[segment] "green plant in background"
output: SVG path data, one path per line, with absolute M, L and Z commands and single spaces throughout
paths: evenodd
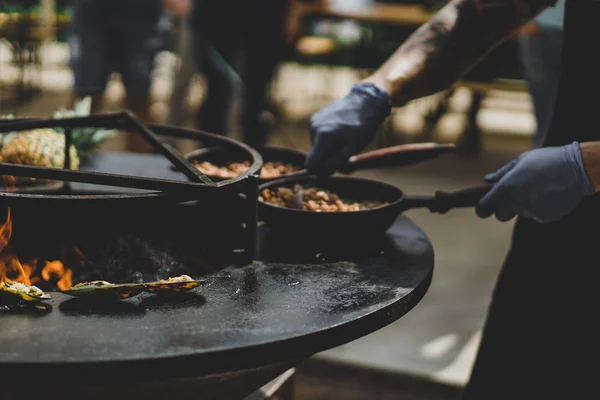
M 92 127 L 82 128 L 73 129 L 72 134 L 72 142 L 77 151 L 78 157 L 83 161 L 89 158 L 90 154 L 100 145 L 109 139 L 115 136 L 116 131 L 96 128 Z M 89 116 L 91 111 L 91 97 L 86 97 L 78 102 L 71 111 L 63 107 L 54 113 L 53 118 L 59 119 L 62 118 Z M 56 128 L 57 132 L 64 133 L 61 128 Z

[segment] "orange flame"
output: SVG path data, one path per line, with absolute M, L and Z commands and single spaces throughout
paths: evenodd
M 0 227 L 0 282 L 20 282 L 29 285 L 35 284 L 42 280 L 48 281 L 56 279 L 58 288 L 64 291 L 72 287 L 72 270 L 65 267 L 60 260 L 46 261 L 39 275 L 34 275 L 37 270 L 38 259 L 34 259 L 28 263 L 21 263 L 18 257 L 16 250 L 10 245 L 10 241 L 12 234 L 12 224 L 11 211 L 9 207 L 6 220 Z M 83 257 L 79 249 L 76 249 L 77 255 Z
M 8 244 L 12 235 L 12 225 L 11 210 L 9 207 L 7 210 L 7 218 L 5 222 L 0 227 L 0 254 Z
M 47 261 L 45 267 L 42 269 L 41 274 L 42 278 L 47 281 L 51 280 L 53 277 L 58 278 L 57 286 L 62 290 L 66 290 L 72 287 L 72 271 L 69 269 L 64 267 L 63 262 L 56 260 L 54 261 Z

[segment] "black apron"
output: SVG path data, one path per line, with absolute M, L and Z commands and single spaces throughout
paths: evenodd
M 540 224 L 520 217 L 515 226 L 511 248 L 497 282 L 477 357 L 470 380 L 464 393 L 464 400 L 600 399 L 600 359 L 599 355 L 600 329 L 596 327 L 600 321 L 600 205 L 597 197 L 585 200 L 570 216 L 559 222 L 550 224 Z M 554 115 L 545 146 L 565 145 L 574 141 L 600 141 L 600 100 L 595 98 L 600 91 L 600 57 L 596 54 L 600 37 L 600 0 L 566 0 L 564 39 L 560 78 Z

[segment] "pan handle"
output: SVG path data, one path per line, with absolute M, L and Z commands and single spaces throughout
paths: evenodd
M 435 194 L 435 199 L 432 207 L 428 207 L 431 211 L 443 214 L 452 209 L 456 208 L 475 207 L 484 196 L 491 190 L 494 185 L 492 184 L 486 184 L 484 185 L 479 185 L 452 192 L 437 191 Z
M 346 164 L 337 169 L 338 171 L 347 174 L 360 170 L 401 166 L 413 164 L 432 159 L 440 155 L 456 151 L 455 145 L 451 144 L 425 143 L 412 144 L 393 146 L 362 153 L 351 157 Z
M 494 184 L 483 184 L 451 192 L 437 191 L 434 196 L 415 196 L 405 197 L 403 206 L 403 210 L 426 207 L 432 212 L 443 214 L 452 209 L 470 207 L 475 207 L 479 202 L 492 188 Z

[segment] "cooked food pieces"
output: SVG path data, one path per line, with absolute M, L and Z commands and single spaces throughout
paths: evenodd
M 92 287 L 112 286 L 113 284 L 109 282 L 100 280 L 96 280 L 98 281 L 82 282 L 78 283 L 71 288 L 74 289 Z
M 141 293 L 145 289 L 145 285 L 141 283 L 137 283 L 115 284 L 101 280 L 84 282 L 74 285 L 71 289 L 62 291 L 64 293 L 78 297 L 89 297 L 98 300 L 114 301 L 132 297 Z
M 264 179 L 268 179 L 280 177 L 291 173 L 300 170 L 299 167 L 292 164 L 286 164 L 279 162 L 269 162 L 264 163 L 263 167 L 260 174 L 260 178 Z
M 176 277 L 172 277 L 154 282 L 138 283 L 131 283 L 115 284 L 100 280 L 95 281 L 78 283 L 69 290 L 63 291 L 64 293 L 75 296 L 84 296 L 107 300 L 120 300 L 135 296 L 145 291 L 153 293 L 161 293 L 170 292 L 174 293 L 186 291 L 201 285 L 205 281 L 199 280 L 195 280 L 187 275 L 183 275 Z
M 307 188 L 303 190 L 303 205 L 302 210 L 318 212 L 341 212 L 362 211 L 382 207 L 388 203 L 377 201 L 353 201 L 346 199 L 342 199 L 336 194 L 320 188 L 312 187 L 314 188 Z M 275 190 L 267 189 L 263 190 L 259 198 L 260 201 L 282 207 L 288 207 L 288 205 L 294 198 L 301 188 L 301 185 L 296 185 L 293 189 L 284 187 L 280 187 Z
M 16 282 L 2 282 L 0 285 L 0 292 L 7 293 L 11 295 L 16 296 L 26 301 L 36 301 L 41 300 L 50 299 L 50 295 L 43 292 L 42 290 L 35 286 L 30 286 L 22 283 Z
M 232 163 L 226 166 L 218 166 L 206 161 L 203 162 L 195 161 L 192 163 L 202 172 L 208 176 L 230 179 L 238 176 L 246 171 L 250 167 L 251 163 L 246 161 L 238 163 Z M 260 174 L 260 178 L 267 179 L 280 177 L 299 170 L 300 168 L 292 164 L 287 164 L 275 161 L 269 161 L 264 163 Z
M 156 282 L 151 282 L 146 284 L 146 289 L 150 292 L 156 293 L 163 292 L 161 293 L 170 292 L 174 293 L 186 291 L 192 289 L 201 285 L 205 281 L 199 280 L 193 280 L 190 276 L 186 275 L 182 275 L 178 277 L 169 277 L 168 279 L 160 280 Z
M 226 166 L 218 166 L 206 161 L 202 162 L 194 161 L 193 164 L 203 173 L 208 176 L 209 176 L 227 179 L 233 178 L 239 175 L 244 172 L 248 169 L 250 165 L 248 162 L 240 163 L 233 163 Z
M 169 278 L 165 280 L 161 280 L 158 282 L 167 283 L 171 283 L 182 282 L 191 281 L 193 280 L 190 276 L 186 275 L 182 275 L 178 277 L 169 277 Z

